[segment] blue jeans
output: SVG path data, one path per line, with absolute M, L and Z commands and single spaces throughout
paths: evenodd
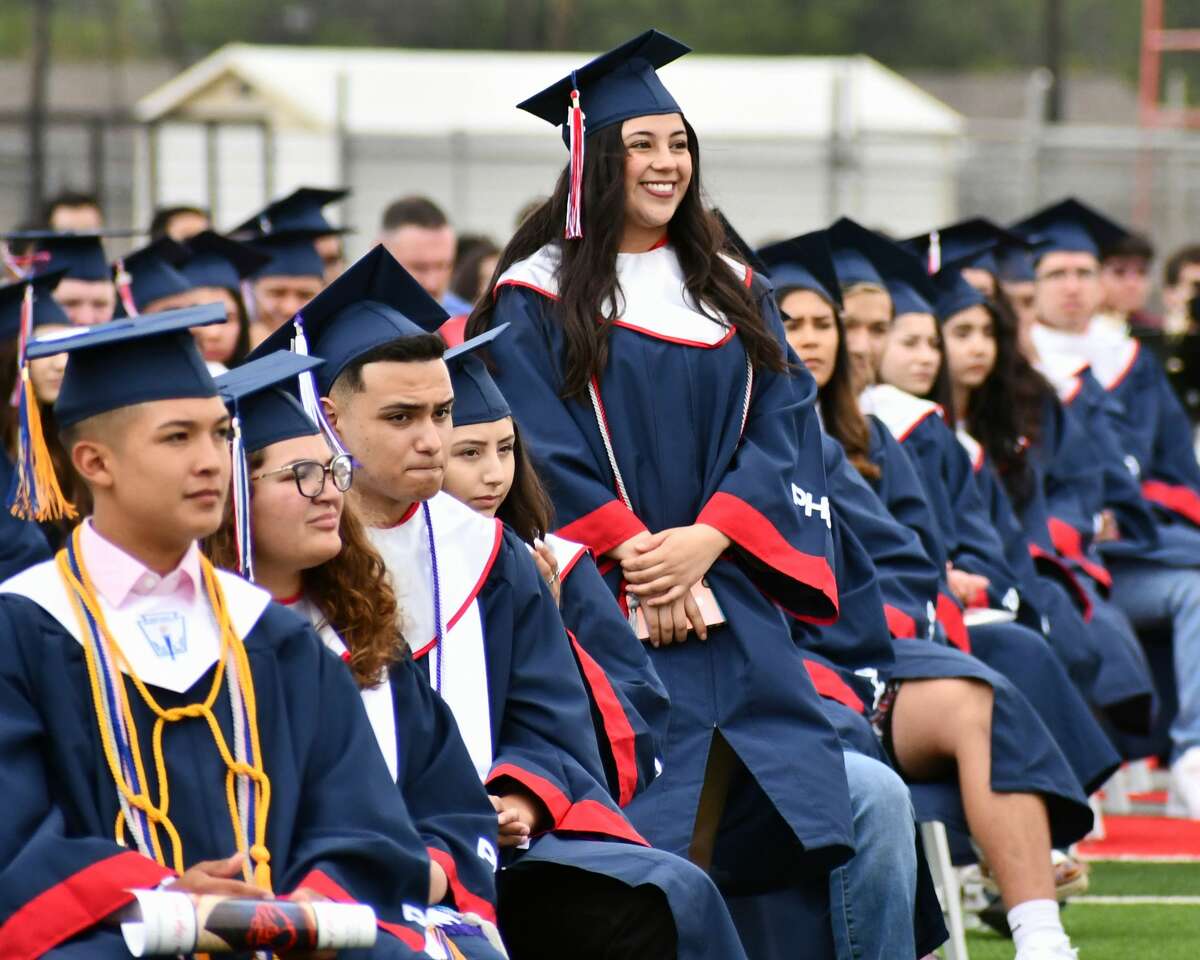
M 896 772 L 882 762 L 847 750 L 844 757 L 852 810 L 856 853 L 850 861 L 830 874 L 830 889 L 832 924 L 838 960 L 872 960 L 915 956 L 913 921 L 917 882 L 917 868 L 913 811 L 908 788 Z
M 1173 568 L 1150 564 L 1121 564 L 1112 566 L 1113 583 L 1110 599 L 1129 619 L 1137 630 L 1168 625 L 1172 631 L 1172 651 L 1179 707 L 1170 729 L 1173 761 L 1186 750 L 1200 745 L 1200 569 Z

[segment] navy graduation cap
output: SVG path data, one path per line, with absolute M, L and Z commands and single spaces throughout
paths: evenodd
M 886 256 L 889 241 L 847 217 L 841 217 L 826 232 L 838 282 L 843 289 L 861 283 L 869 283 L 880 287 L 884 286 L 883 278 L 874 261 L 877 256 Z
M 263 265 L 253 274 L 255 278 L 278 276 L 300 277 L 305 276 L 324 278 L 324 263 L 315 246 L 315 241 L 321 233 L 289 231 L 251 238 L 254 250 L 267 258 Z
M 224 236 L 210 230 L 193 236 L 185 242 L 186 256 L 179 268 L 181 272 L 194 287 L 211 287 L 238 290 L 242 280 L 264 267 L 272 259 L 269 255 L 256 250 L 249 245 Z
M 63 271 L 63 276 L 89 282 L 111 282 L 110 268 L 102 243 L 105 233 L 59 233 L 44 231 L 32 231 L 24 234 L 8 235 L 7 240 L 28 240 L 32 242 L 33 252 L 27 255 L 36 273 Z
M 922 261 L 914 254 L 897 244 L 875 234 L 877 243 L 871 252 L 872 261 L 881 276 L 893 303 L 893 317 L 908 313 L 935 313 L 933 303 L 936 298 L 936 291 Z
M 1074 198 L 1069 198 L 1045 208 L 1011 226 L 1011 230 L 1034 244 L 1033 258 L 1035 262 L 1041 256 L 1050 252 L 1086 252 L 1100 258 L 1106 249 L 1129 235 L 1129 230 Z
M 1028 249 L 1013 247 L 1003 247 L 995 252 L 996 269 L 995 273 L 1000 282 L 1012 284 L 1032 282 L 1036 279 L 1034 269 L 1032 253 Z
M 952 264 L 960 268 L 973 266 L 996 273 L 996 264 L 993 254 L 998 247 L 1030 248 L 1028 242 L 1014 232 L 1005 229 L 984 217 L 973 217 L 905 240 L 900 243 L 925 261 L 929 272 L 933 274 Z
M 933 304 L 936 316 L 943 323 L 964 310 L 976 305 L 988 305 L 988 299 L 962 276 L 961 267 L 955 264 L 949 264 L 932 278 L 935 292 Z
M 300 187 L 287 196 L 274 201 L 229 232 L 236 236 L 260 237 L 276 234 L 301 232 L 310 233 L 313 237 L 350 232 L 348 228 L 337 227 L 329 223 L 321 210 L 324 206 L 344 198 L 350 193 L 349 188 L 329 189 L 309 187 Z
M 99 325 L 75 328 L 69 335 L 33 340 L 26 347 L 25 360 L 67 353 L 68 359 L 54 413 L 61 428 L 113 410 L 156 400 L 216 397 L 217 389 L 189 330 L 193 327 L 225 321 L 225 310 L 220 304 L 208 304 L 137 318 L 126 318 Z M 62 495 L 46 445 L 26 366 L 22 371 L 27 401 L 21 407 L 16 488 L 13 497 L 12 512 L 26 519 L 43 520 L 74 516 L 75 511 Z
M 790 287 L 803 288 L 815 292 L 836 308 L 842 306 L 839 278 L 835 268 L 826 231 L 814 231 L 797 237 L 768 245 L 759 249 L 758 255 L 765 264 L 772 283 L 777 291 Z
M 571 171 L 566 239 L 582 238 L 582 173 L 586 133 L 598 131 L 633 117 L 683 112 L 657 75 L 657 70 L 690 52 L 691 48 L 656 30 L 651 29 L 590 61 L 548 87 L 518 104 L 519 108 L 563 129 L 562 135 L 571 152 Z
M 301 353 L 312 353 L 326 359 L 315 375 L 320 394 L 326 395 L 342 371 L 353 361 L 383 344 L 403 337 L 433 333 L 449 318 L 448 314 L 392 256 L 382 245 L 377 245 L 310 301 L 292 321 L 275 331 L 251 353 L 250 359 L 290 347 Z
M 453 423 L 456 427 L 497 421 L 512 415 L 510 406 L 476 351 L 494 340 L 508 329 L 509 324 L 505 323 L 448 350 L 444 356 L 450 374 L 454 396 Z
M 118 291 L 117 317 L 138 315 L 149 305 L 155 301 L 190 291 L 193 285 L 179 269 L 187 256 L 187 251 L 181 244 L 167 237 L 162 237 L 116 261 L 113 267 L 113 275 Z
M 65 271 L 59 270 L 49 273 L 42 273 L 29 280 L 21 280 L 0 286 L 0 340 L 11 340 L 19 337 L 22 328 L 27 291 L 31 301 L 32 314 L 30 329 L 55 325 L 70 326 L 71 322 L 66 314 L 53 298 L 52 293 Z
M 216 387 L 230 409 L 232 423 L 233 509 L 240 574 L 253 582 L 253 557 L 248 456 L 272 444 L 299 437 L 319 435 L 322 428 L 307 414 L 299 398 L 299 377 L 322 364 L 323 360 L 280 350 L 248 362 L 216 379 Z

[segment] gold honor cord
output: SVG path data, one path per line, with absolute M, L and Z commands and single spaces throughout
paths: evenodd
M 150 797 L 137 732 L 124 682 L 114 684 L 129 738 L 129 749 L 142 790 L 136 794 L 124 776 L 109 724 L 105 722 L 108 708 L 101 686 L 100 666 L 92 644 L 84 642 L 85 660 L 105 756 L 115 784 L 129 806 L 142 811 L 150 823 L 149 832 L 155 860 L 181 874 L 185 871 L 181 837 L 168 815 L 169 788 L 161 737 L 165 724 L 195 717 L 206 720 L 219 753 L 227 768 L 226 797 L 238 851 L 248 854 L 254 884 L 264 890 L 271 891 L 270 854 L 265 842 L 271 793 L 270 780 L 262 766 L 253 681 L 245 649 L 230 621 L 221 585 L 209 560 L 201 555 L 202 578 L 221 634 L 220 654 L 210 691 L 203 702 L 169 709 L 162 708 L 113 641 L 82 557 L 79 526 L 72 533 L 73 550 L 81 575 L 76 578 L 64 549 L 57 554 L 56 565 L 68 588 L 83 637 L 92 636 L 112 662 L 130 678 L 143 701 L 156 717 L 152 733 L 152 753 L 161 799 L 157 806 Z M 238 761 L 230 752 L 212 708 L 220 690 L 227 659 L 230 654 L 243 698 L 253 761 L 252 765 Z M 254 844 L 247 848 L 236 797 L 236 776 L 248 777 L 255 791 Z M 155 827 L 163 828 L 171 844 L 172 864 L 167 865 Z M 124 811 L 118 812 L 115 828 L 116 842 L 123 843 Z M 97 627 L 93 633 L 85 614 L 85 608 Z M 239 704 L 230 703 L 235 712 Z

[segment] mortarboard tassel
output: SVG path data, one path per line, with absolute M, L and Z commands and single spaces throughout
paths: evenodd
M 250 503 L 250 483 L 239 412 L 235 403 L 234 414 L 231 421 L 232 439 L 231 445 L 234 529 L 237 552 L 239 574 L 249 581 L 254 582 Z
M 585 120 L 580 104 L 580 97 L 574 73 L 572 73 L 571 105 L 568 110 L 569 144 L 570 155 L 569 184 L 565 233 L 565 239 L 580 239 L 583 235 L 582 221 Z
M 18 356 L 20 365 L 15 397 L 18 414 L 18 454 L 16 468 L 15 487 L 12 491 L 10 509 L 13 514 L 24 519 L 38 521 L 76 518 L 77 512 L 65 497 L 58 482 L 43 432 L 39 407 L 25 354 L 26 345 L 32 329 L 33 311 L 33 287 L 31 283 L 26 288 L 22 305 L 21 327 Z
M 115 277 L 116 288 L 126 314 L 130 319 L 140 316 L 132 294 L 132 277 L 125 268 L 123 259 L 118 258 L 116 262 Z
M 942 258 L 940 240 L 940 232 L 935 230 L 929 234 L 929 244 L 927 270 L 930 275 L 935 275 L 940 271 L 942 263 Z
M 336 455 L 345 455 L 347 452 L 324 415 L 320 402 L 314 373 L 310 370 L 299 375 L 298 379 L 302 406 L 313 421 L 319 427 Z M 293 319 L 294 336 L 292 342 L 293 352 L 303 356 L 310 356 L 304 328 L 303 316 L 297 313 Z

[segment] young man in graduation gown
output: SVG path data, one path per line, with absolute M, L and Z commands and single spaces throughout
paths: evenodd
M 114 921 L 133 898 L 131 889 L 165 886 L 192 893 L 354 900 L 374 906 L 381 927 L 375 947 L 358 955 L 383 958 L 423 956 L 424 937 L 407 905 L 424 905 L 429 885 L 429 861 L 387 774 L 347 671 L 323 650 L 311 627 L 257 588 L 212 568 L 195 544 L 220 526 L 229 479 L 228 416 L 188 330 L 223 318 L 221 307 L 210 305 L 87 329 L 71 337 L 29 345 L 28 358 L 66 351 L 70 354 L 55 410 L 73 466 L 90 489 L 95 506 L 56 558 L 8 580 L 0 590 L 0 783 L 7 813 L 0 832 L 0 957 L 114 958 L 129 956 Z M 54 501 L 55 485 L 42 469 L 37 493 L 42 503 Z
M 439 492 L 452 424 L 453 392 L 437 331 L 448 315 L 380 245 L 360 260 L 257 350 L 255 356 L 300 342 L 325 361 L 314 384 L 332 432 L 357 461 L 355 500 L 394 581 L 413 655 L 452 710 L 473 761 L 498 811 L 505 865 L 498 882 L 500 928 L 514 958 L 548 956 L 563 948 L 573 957 L 658 956 L 717 960 L 744 954 L 720 895 L 705 874 L 688 862 L 648 846 L 609 796 L 584 690 L 558 610 L 524 543 L 502 524 Z
M 1108 413 L 1101 428 L 1120 446 L 1119 453 L 1153 511 L 1158 543 L 1148 550 L 1125 551 L 1119 523 L 1112 541 L 1101 546 L 1112 579 L 1111 600 L 1139 631 L 1166 626 L 1170 628 L 1179 709 L 1170 726 L 1173 804 L 1192 819 L 1200 819 L 1200 574 L 1200 475 L 1187 418 L 1157 360 L 1130 337 L 1098 326 L 1092 320 L 1101 298 L 1099 271 L 1102 250 L 1128 233 L 1121 226 L 1073 199 L 1043 209 L 1014 228 L 1038 241 L 1034 254 L 1038 317 L 1028 342 L 1038 356 L 1032 358 L 1056 382 L 1066 370 L 1078 381 L 1085 367 L 1103 389 Z

